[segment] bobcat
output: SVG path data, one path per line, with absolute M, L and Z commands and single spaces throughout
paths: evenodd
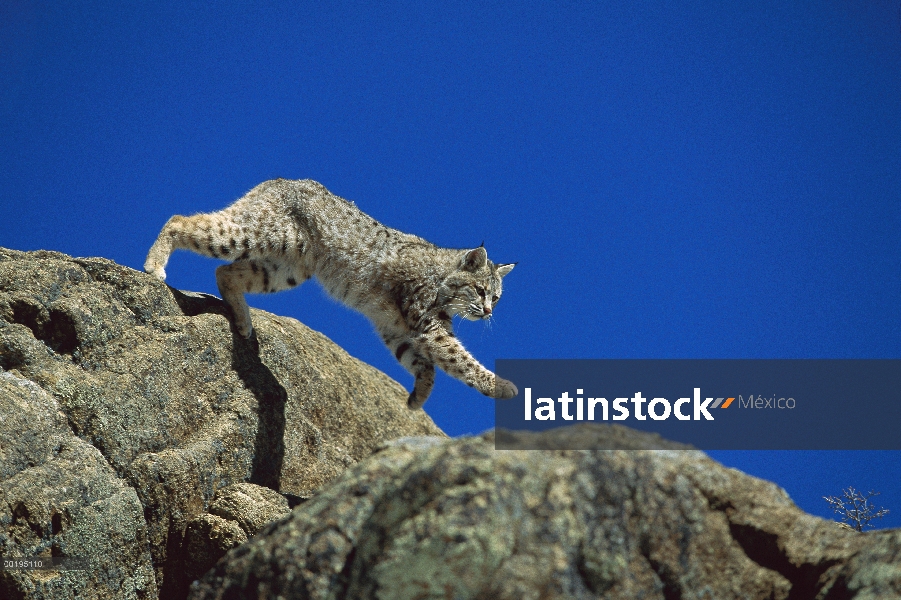
M 385 227 L 358 209 L 355 204 L 334 195 L 316 181 L 279 179 L 263 182 L 223 211 L 187 217 L 176 215 L 167 222 L 147 255 L 144 270 L 164 281 L 167 261 L 174 249 L 184 248 L 209 256 L 235 261 L 217 268 L 216 277 L 220 293 L 232 310 L 237 333 L 249 338 L 253 328 L 244 293 L 274 292 L 294 287 L 315 275 L 331 295 L 370 318 L 382 339 L 403 366 L 415 376 L 414 388 L 408 399 L 408 408 L 420 409 L 433 389 L 436 366 L 486 395 L 506 400 L 519 392 L 513 383 L 496 376 L 468 353 L 453 333 L 452 318 L 455 314 L 472 321 L 490 317 L 502 292 L 502 280 L 516 265 L 491 263 L 484 247 L 458 250 L 437 247 L 422 238 Z

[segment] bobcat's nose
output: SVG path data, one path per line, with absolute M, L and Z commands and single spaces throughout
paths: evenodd
M 486 305 L 483 309 L 483 314 L 484 316 L 488 316 L 492 313 L 492 309 L 491 307 Z

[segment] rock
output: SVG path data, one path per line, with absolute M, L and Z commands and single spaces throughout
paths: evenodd
M 423 443 L 422 438 L 387 445 L 322 489 L 318 495 L 244 545 L 232 550 L 192 588 L 191 600 L 254 598 L 530 598 L 783 599 L 898 598 L 901 591 L 901 530 L 861 534 L 843 531 L 831 522 L 802 513 L 778 486 L 724 467 L 695 450 L 496 451 L 491 433 L 480 436 Z M 594 426 L 599 448 L 609 444 L 608 435 L 621 443 L 628 430 Z M 629 447 L 659 447 L 660 439 L 634 431 Z
M 228 307 L 216 297 L 177 291 L 147 275 L 100 258 L 74 258 L 47 250 L 27 253 L 0 249 L 0 371 L 3 375 L 0 462 L 0 539 L 4 550 L 25 553 L 44 549 L 109 562 L 109 576 L 77 571 L 60 574 L 83 598 L 184 597 L 187 583 L 166 574 L 179 572 L 187 523 L 206 512 L 219 489 L 244 481 L 277 491 L 295 500 L 306 498 L 385 441 L 402 436 L 444 435 L 422 411 L 408 411 L 405 388 L 375 369 L 352 358 L 325 337 L 290 319 L 254 310 L 255 336 L 246 341 L 231 330 Z M 0 574 L 0 597 L 69 598 L 71 593 L 29 591 L 26 573 Z M 56 522 L 72 513 L 83 540 L 96 539 L 96 543 L 68 541 L 55 550 Z M 35 497 L 27 516 L 12 517 L 20 498 Z M 107 555 L 106 527 L 116 532 L 114 556 Z M 255 527 L 262 515 L 247 514 L 241 523 Z
M 183 550 L 184 560 L 182 564 L 183 570 L 180 574 L 172 574 L 188 582 L 198 578 L 215 565 L 217 561 L 225 555 L 227 551 L 246 542 L 248 538 L 246 533 L 240 527 L 236 521 L 225 519 L 216 515 L 205 513 L 195 517 L 188 522 L 184 535 Z
M 235 521 L 248 537 L 255 535 L 258 531 L 271 522 L 283 517 L 290 512 L 287 499 L 278 493 L 270 489 L 248 483 L 237 483 L 219 490 L 209 509 L 210 513 L 226 519 Z
M 84 569 L 0 572 L 0 599 L 168 599 L 195 598 L 400 598 L 411 597 L 556 598 L 891 598 L 901 597 L 901 529 L 860 534 L 801 512 L 777 486 L 720 466 L 697 450 L 620 427 L 579 428 L 579 445 L 594 436 L 593 448 L 622 447 L 634 450 L 495 450 L 492 434 L 449 441 L 422 411 L 407 411 L 404 388 L 295 321 L 254 310 L 256 337 L 246 341 L 232 333 L 227 306 L 214 297 L 174 290 L 148 276 L 103 259 L 77 259 L 53 252 L 24 253 L 0 249 L 0 556 L 84 558 Z M 547 448 L 560 442 L 560 431 L 540 434 L 497 433 L 505 448 Z
M 87 557 L 86 570 L 0 570 L 0 599 L 39 598 L 129 599 L 158 597 L 142 506 L 135 491 L 119 478 L 97 449 L 73 435 L 55 399 L 33 383 L 7 372 L 0 372 L 0 557 Z
M 287 515 L 290 511 L 287 499 L 273 490 L 248 483 L 237 483 L 218 490 L 208 512 L 195 517 L 187 523 L 183 547 L 183 571 L 181 575 L 184 586 L 200 577 L 231 549 L 242 544 L 268 524 Z
M 577 450 L 581 449 L 604 450 L 695 450 L 693 446 L 665 439 L 656 433 L 644 432 L 620 425 L 601 425 L 588 422 L 570 426 L 553 428 L 542 432 L 520 431 L 511 431 L 500 428 L 495 431 L 495 447 L 500 450 L 541 450 L 558 449 Z

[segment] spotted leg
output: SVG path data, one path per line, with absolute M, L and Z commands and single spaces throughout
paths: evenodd
M 248 339 L 253 331 L 249 309 L 244 297 L 244 293 L 271 293 L 295 287 L 310 277 L 300 269 L 277 261 L 260 259 L 261 260 L 241 260 L 217 268 L 216 275 L 217 283 L 222 297 L 232 309 L 235 327 L 240 335 Z

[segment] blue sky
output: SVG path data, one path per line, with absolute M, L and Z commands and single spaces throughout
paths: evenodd
M 474 3 L 153 2 L 144 3 L 7 0 L 0 8 L 0 245 L 22 250 L 45 248 L 81 256 L 104 256 L 137 269 L 168 216 L 220 209 L 266 178 L 314 178 L 386 224 L 452 248 L 484 245 L 495 262 L 520 262 L 508 279 L 493 325 L 463 322 L 457 330 L 469 349 L 488 366 L 497 358 L 900 358 L 901 348 L 901 19 L 897 1 L 786 2 Z M 882 491 L 881 503 L 894 511 L 882 524 L 901 527 L 901 452 L 712 452 L 718 460 L 780 483 L 804 509 L 828 517 L 822 497 L 849 485 Z M 297 318 L 410 387 L 411 381 L 362 317 L 328 299 L 314 282 L 293 291 L 249 298 L 252 306 Z M 451 435 L 481 431 L 493 425 L 493 403 L 443 374 L 425 410 Z M 214 261 L 179 251 L 170 261 L 168 282 L 178 288 L 215 293 Z

